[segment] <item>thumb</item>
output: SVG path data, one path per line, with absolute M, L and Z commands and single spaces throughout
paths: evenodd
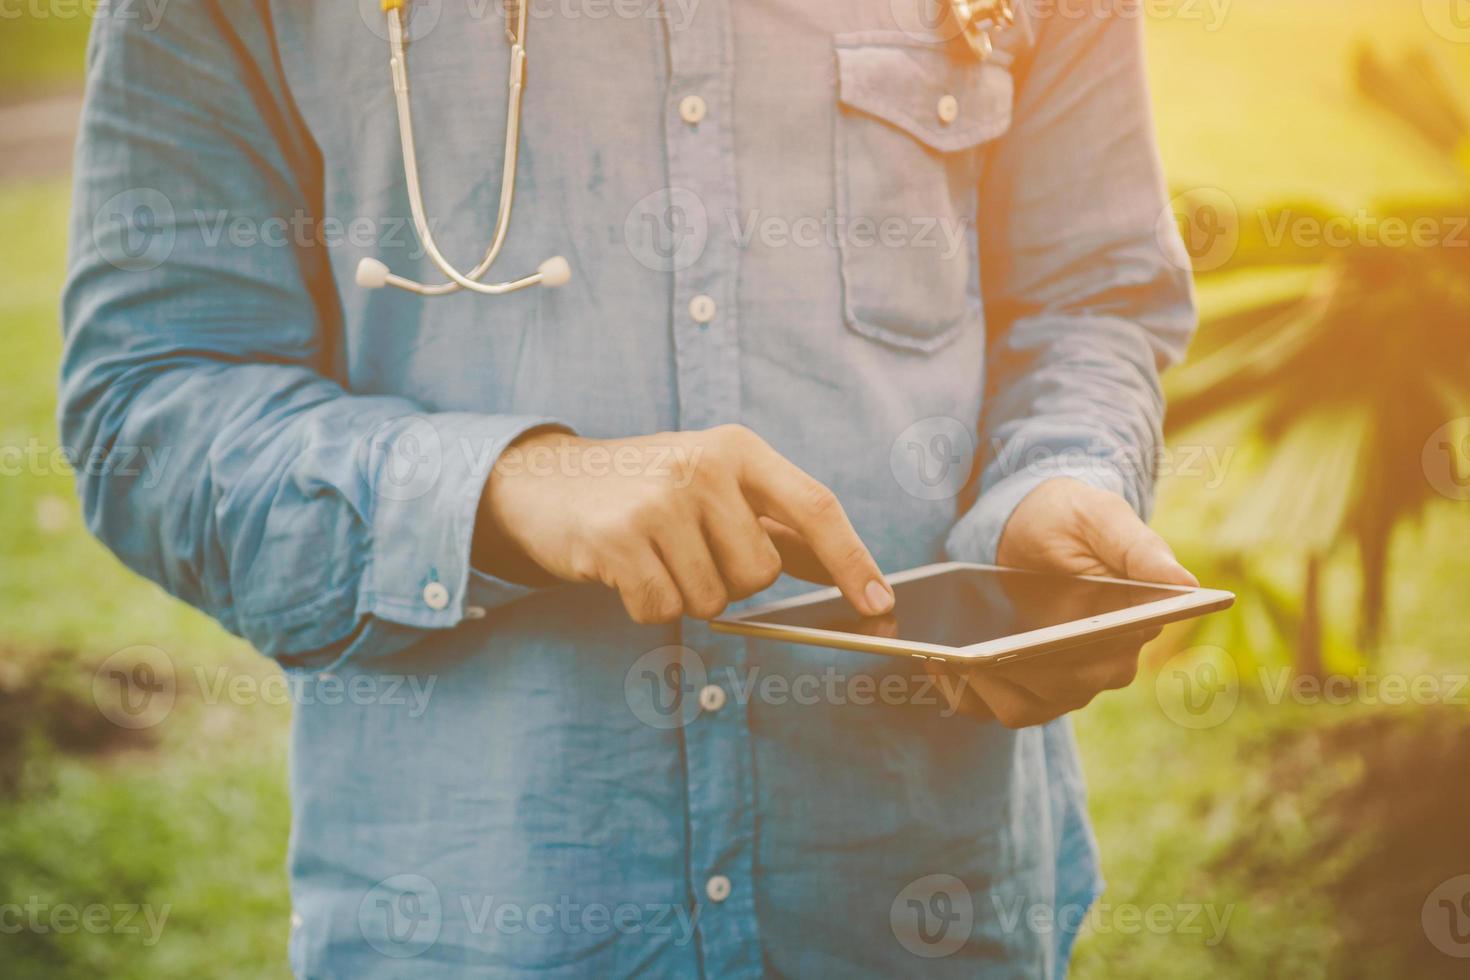
M 1152 546 L 1140 546 L 1129 555 L 1123 576 L 1137 581 L 1186 586 L 1197 589 L 1199 580 L 1179 562 L 1170 547 L 1154 532 L 1148 529 L 1148 535 L 1154 542 Z
M 1142 521 L 1122 497 L 1109 493 L 1088 511 L 1086 522 L 1088 540 L 1096 557 L 1116 575 L 1132 580 L 1193 587 L 1198 587 L 1199 583 L 1195 576 L 1182 566 L 1165 540 Z

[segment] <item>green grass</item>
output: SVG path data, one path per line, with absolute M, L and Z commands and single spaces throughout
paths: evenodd
M 1244 830 L 1232 809 L 1265 774 L 1240 757 L 1241 740 L 1288 724 L 1257 705 L 1240 708 L 1222 728 L 1203 731 L 1182 729 L 1161 717 L 1148 674 L 1130 690 L 1105 697 L 1079 716 L 1077 723 L 1108 888 L 1100 902 L 1113 906 L 1213 907 L 1220 916 L 1228 914 L 1222 942 L 1212 932 L 1140 931 L 1130 936 L 1113 931 L 1085 934 L 1074 961 L 1074 975 L 1081 978 L 1202 976 L 1251 978 L 1286 975 L 1300 980 L 1330 976 L 1336 942 L 1332 907 L 1326 896 L 1285 881 L 1274 894 L 1214 872 L 1208 867 Z
M 146 946 L 147 932 L 24 932 L 3 938 L 4 975 L 50 977 L 264 976 L 283 974 L 289 903 L 285 892 L 284 859 L 289 812 L 285 788 L 286 709 L 265 704 L 206 706 L 186 698 L 157 732 L 158 747 L 144 751 L 101 743 L 85 756 L 71 757 L 31 738 L 21 800 L 0 802 L 0 894 L 4 901 L 59 906 L 120 905 L 169 909 L 160 942 Z M 89 665 L 124 647 L 144 644 L 165 650 L 184 678 L 194 666 L 264 677 L 273 668 L 207 619 L 128 571 L 85 532 L 66 469 L 22 463 L 20 475 L 0 475 L 0 515 L 4 557 L 0 564 L 0 694 L 44 660 L 79 650 L 82 663 L 57 684 L 93 714 Z M 0 239 L 0 267 L 8 271 L 0 299 L 0 324 L 9 348 L 0 363 L 0 446 L 40 446 L 46 460 L 57 443 L 53 414 L 59 343 L 56 306 L 63 261 L 67 191 L 63 181 L 8 188 L 0 193 L 0 220 L 10 227 L 48 232 Z
M 180 718 L 160 750 L 98 762 L 59 759 L 46 764 L 47 780 L 21 803 L 0 808 L 0 883 L 6 901 L 51 910 L 60 906 L 138 909 L 132 921 L 142 932 L 108 929 L 67 934 L 26 930 L 5 939 L 8 976 L 152 978 L 185 976 L 257 978 L 284 974 L 284 949 L 290 914 L 283 873 L 289 807 L 285 791 L 284 711 L 267 723 L 210 725 L 197 718 Z M 148 911 L 161 929 L 145 926 Z M 125 926 L 120 914 L 110 922 Z
M 5 530 L 5 561 L 0 562 L 0 619 L 4 624 L 4 644 L 20 649 L 54 646 L 102 651 L 145 642 L 175 653 L 212 657 L 244 649 L 206 619 L 174 601 L 159 589 L 127 572 L 83 528 L 68 467 L 55 454 L 60 445 L 54 417 L 59 353 L 58 298 L 64 258 L 68 195 L 64 182 L 57 181 L 12 187 L 0 194 L 0 220 L 9 228 L 31 230 L 29 234 L 6 236 L 0 243 L 0 267 L 6 270 L 5 288 L 0 291 L 0 317 L 8 353 L 0 362 L 0 445 L 24 449 L 22 457 L 6 456 L 0 482 L 0 526 Z
M 0 897 L 7 901 L 171 907 L 162 942 L 144 947 L 141 936 L 25 934 L 3 939 L 4 974 L 22 977 L 282 975 L 288 911 L 283 864 L 289 810 L 283 782 L 287 710 L 268 706 L 206 706 L 186 697 L 148 747 L 97 745 L 89 755 L 66 755 L 33 738 L 21 797 L 0 803 Z M 1319 861 L 1313 832 L 1319 799 L 1358 770 L 1354 755 L 1324 753 L 1310 780 L 1282 785 L 1283 747 L 1381 709 L 1271 706 L 1249 691 L 1227 723 L 1204 732 L 1180 728 L 1161 712 L 1151 674 L 1132 689 L 1104 697 L 1076 718 L 1113 907 L 1202 903 L 1232 910 L 1225 939 L 1211 947 L 1196 933 L 1094 931 L 1078 945 L 1078 977 L 1411 975 L 1389 948 L 1385 965 L 1364 955 L 1361 936 L 1374 936 L 1375 924 L 1338 896 L 1348 856 Z M 1357 39 L 1370 36 L 1390 50 L 1428 36 L 1414 2 L 1405 9 L 1372 1 L 1236 0 L 1218 32 L 1179 18 L 1151 24 L 1151 74 L 1161 113 L 1161 142 L 1174 187 L 1222 186 L 1245 208 L 1291 196 L 1351 209 L 1387 198 L 1457 193 L 1461 180 L 1351 95 L 1346 56 Z M 122 568 L 82 528 L 68 474 L 58 470 L 0 477 L 0 692 L 54 651 L 79 651 L 84 664 L 136 643 L 160 647 L 183 669 L 198 665 L 262 676 L 274 669 L 205 619 Z M 56 300 L 61 274 L 66 193 L 60 181 L 0 189 L 0 223 L 28 234 L 0 237 L 0 329 L 9 345 L 0 365 L 0 445 L 55 446 Z M 1470 508 L 1447 503 L 1397 540 L 1385 669 L 1411 672 L 1460 665 L 1470 634 L 1461 608 L 1470 566 Z M 80 73 L 83 20 L 4 23 L 0 75 L 12 91 L 74 82 Z M 1225 499 L 1183 479 L 1164 487 L 1158 525 L 1187 553 L 1210 521 L 1201 501 Z M 1328 619 L 1350 634 L 1357 587 L 1350 563 L 1339 557 L 1328 575 Z M 1268 559 L 1268 572 L 1290 590 L 1300 569 L 1285 548 Z M 1435 48 L 1470 91 L 1470 46 Z M 1280 867 L 1264 877 L 1237 854 L 1256 839 Z M 1249 651 L 1259 663 L 1281 663 L 1281 651 Z M 1249 472 L 1231 469 L 1230 493 L 1249 483 Z M 1240 288 L 1227 285 L 1206 298 L 1227 303 Z M 85 670 L 68 683 L 86 698 Z

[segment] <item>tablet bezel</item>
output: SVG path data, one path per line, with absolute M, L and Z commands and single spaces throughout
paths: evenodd
M 1069 576 L 1080 580 L 1170 590 L 1178 595 L 1095 616 L 960 647 L 878 637 L 760 621 L 764 615 L 840 598 L 841 592 L 835 587 L 763 604 L 710 621 L 714 631 L 758 638 L 888 655 L 963 662 L 970 665 L 1008 662 L 1083 645 L 1151 626 L 1158 626 L 1230 607 L 1236 597 L 1227 591 L 1143 582 L 1100 576 Z M 966 569 L 1013 574 L 1035 574 L 1026 570 L 962 562 L 945 562 L 904 571 L 886 577 L 895 585 Z

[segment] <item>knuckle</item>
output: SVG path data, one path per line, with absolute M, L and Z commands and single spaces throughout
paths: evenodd
M 769 539 L 765 539 L 755 546 L 750 552 L 735 563 L 733 568 L 726 571 L 726 581 L 744 597 L 763 590 L 773 584 L 780 576 L 784 569 L 780 553 Z
M 783 564 L 779 553 L 773 545 L 767 545 L 754 560 L 752 567 L 752 574 L 756 587 L 755 591 L 763 590 L 776 582 L 783 572 Z
M 674 508 L 676 500 L 672 488 L 660 483 L 646 484 L 641 492 L 634 495 L 623 510 L 619 520 L 623 528 L 644 532 L 654 530 L 665 526 Z
M 594 546 L 605 549 L 634 537 L 636 528 L 634 508 L 626 507 L 609 508 L 588 517 L 587 524 L 589 537 Z
M 686 605 L 689 613 L 692 617 L 700 619 L 710 619 L 722 613 L 728 605 L 729 599 L 724 586 L 711 583 L 704 583 L 688 596 Z
M 750 447 L 761 443 L 760 438 L 755 432 L 744 425 L 737 423 L 728 423 L 714 428 L 711 432 L 718 439 L 736 447 Z
M 675 486 L 691 487 L 698 491 L 707 492 L 724 484 L 732 471 L 733 467 L 727 453 L 707 452 L 697 455 L 693 455 L 679 463 Z
M 731 601 L 745 598 L 759 591 L 761 587 L 748 569 L 732 569 L 725 572 L 725 581 L 727 593 Z
M 814 480 L 808 483 L 800 493 L 799 504 L 811 518 L 819 522 L 828 522 L 843 515 L 842 508 L 834 492 L 823 484 Z
M 869 555 L 865 547 L 859 543 L 844 548 L 838 560 L 843 569 L 859 569 L 869 563 Z
M 748 597 L 764 590 L 774 583 L 780 577 L 781 569 L 778 558 L 773 569 L 762 559 L 758 559 L 745 566 L 730 572 L 727 577 L 731 598 L 739 599 Z
M 634 621 L 644 625 L 665 624 L 677 620 L 683 611 L 680 598 L 656 579 L 649 578 L 639 582 L 633 588 L 626 604 Z

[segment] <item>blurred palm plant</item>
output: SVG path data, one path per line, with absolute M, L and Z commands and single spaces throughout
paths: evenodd
M 1397 207 L 1372 216 L 1345 217 L 1302 206 L 1267 208 L 1255 223 L 1241 222 L 1235 254 L 1215 275 L 1298 267 L 1316 270 L 1286 288 L 1206 318 L 1189 361 L 1170 378 L 1169 437 L 1210 422 L 1237 440 L 1270 446 L 1259 475 L 1218 526 L 1216 548 L 1244 557 L 1267 545 L 1292 542 L 1305 557 L 1295 650 L 1300 673 L 1324 673 L 1320 589 L 1323 561 L 1345 543 L 1355 546 L 1363 583 L 1357 642 L 1365 653 L 1378 648 L 1383 628 L 1389 548 L 1395 528 L 1419 515 L 1437 495 L 1421 461 L 1427 438 L 1470 405 L 1470 202 L 1462 198 L 1439 207 Z M 1424 52 L 1389 67 L 1365 48 L 1357 58 L 1358 93 L 1421 139 L 1443 161 L 1470 178 L 1470 124 Z M 1334 228 L 1347 234 L 1302 236 L 1287 232 L 1301 228 Z

